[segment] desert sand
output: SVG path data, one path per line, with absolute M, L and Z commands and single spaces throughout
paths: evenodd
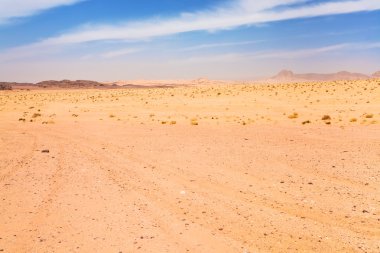
M 0 91 L 0 252 L 252 252 L 380 252 L 380 79 L 367 80 L 312 83 L 237 85 L 207 85 L 171 88 L 51 90 L 24 90 Z

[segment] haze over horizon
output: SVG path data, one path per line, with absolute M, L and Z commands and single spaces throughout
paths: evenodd
M 369 74 L 380 70 L 380 0 L 313 0 L 270 0 L 266 1 L 238 0 L 194 0 L 190 1 L 178 0 L 164 0 L 154 2 L 147 0 L 110 1 L 98 0 L 38 0 L 26 3 L 19 0 L 0 0 L 0 81 L 35 82 L 50 79 L 88 79 L 100 81 L 135 79 L 194 79 L 200 77 L 206 77 L 212 79 L 254 79 L 273 75 L 282 69 L 290 69 L 297 73 L 313 72 L 322 73 L 330 73 L 344 70 Z

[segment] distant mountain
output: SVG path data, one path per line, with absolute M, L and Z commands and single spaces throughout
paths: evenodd
M 380 78 L 380 71 L 378 71 L 374 73 L 373 72 L 372 77 L 376 78 Z
M 271 78 L 272 80 L 283 81 L 323 81 L 344 80 L 356 80 L 367 79 L 371 77 L 366 75 L 365 74 L 357 73 L 353 73 L 345 71 L 338 72 L 336 73 L 324 74 L 312 73 L 300 74 L 296 74 L 289 70 L 283 70 Z
M 292 80 L 297 78 L 295 74 L 292 71 L 288 70 L 283 70 L 281 71 L 276 75 L 271 78 L 273 79 L 283 81 Z

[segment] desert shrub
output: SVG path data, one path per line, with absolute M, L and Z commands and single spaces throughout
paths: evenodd
M 197 118 L 196 120 L 195 118 L 191 120 L 191 125 L 198 125 L 198 123 Z
M 35 118 L 43 116 L 39 113 L 34 113 L 32 116 L 32 118 Z
M 331 120 L 331 117 L 328 115 L 324 115 L 322 118 L 322 120 Z
M 288 116 L 289 119 L 294 119 L 298 118 L 299 114 L 298 116 L 298 113 L 294 113 Z
M 48 120 L 50 121 L 45 121 L 41 123 L 43 124 L 54 124 L 56 123 L 52 120 Z

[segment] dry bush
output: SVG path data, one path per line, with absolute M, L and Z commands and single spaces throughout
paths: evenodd
M 331 120 L 331 117 L 328 115 L 324 115 L 322 118 L 322 120 Z
M 34 113 L 32 116 L 32 118 L 35 118 L 43 116 L 39 113 Z
M 195 119 L 191 119 L 191 125 L 198 125 L 198 123 L 197 119 L 193 118 Z
M 294 113 L 290 115 L 287 117 L 290 119 L 295 119 L 299 117 L 298 113 Z
M 50 121 L 45 121 L 41 123 L 43 124 L 54 124 L 56 123 L 52 120 L 48 120 Z

